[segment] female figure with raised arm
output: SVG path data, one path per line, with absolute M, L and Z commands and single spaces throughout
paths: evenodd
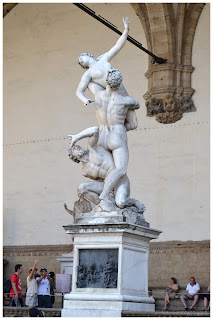
M 94 100 L 87 99 L 84 93 L 88 86 L 91 81 L 94 83 L 106 88 L 107 84 L 106 85 L 106 80 L 108 72 L 112 67 L 109 61 L 118 54 L 118 53 L 123 47 L 127 39 L 128 34 L 129 30 L 129 24 L 130 22 L 128 18 L 124 19 L 123 17 L 123 21 L 125 29 L 123 33 L 114 46 L 107 52 L 103 54 L 96 59 L 94 56 L 89 53 L 83 53 L 78 57 L 78 61 L 82 68 L 87 69 L 87 70 L 83 75 L 77 89 L 76 94 L 79 99 L 85 104 L 83 105 L 88 105 Z M 126 117 L 125 126 L 127 131 L 136 129 L 138 125 L 136 115 L 134 110 L 128 110 Z M 127 96 L 128 94 L 122 83 L 119 89 L 119 94 L 124 95 L 122 96 Z

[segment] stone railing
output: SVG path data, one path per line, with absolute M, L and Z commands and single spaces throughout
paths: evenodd
M 4 306 L 3 309 L 3 316 L 6 317 L 28 317 L 29 308 L 27 307 L 17 308 L 19 307 L 10 307 Z M 55 308 L 37 308 L 45 313 L 45 317 L 61 317 L 61 309 Z

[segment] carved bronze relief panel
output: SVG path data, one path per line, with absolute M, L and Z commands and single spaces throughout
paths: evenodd
M 77 288 L 117 288 L 118 268 L 118 249 L 79 249 L 79 263 L 77 271 Z

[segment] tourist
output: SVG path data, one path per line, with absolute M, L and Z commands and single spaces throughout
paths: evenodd
M 152 292 L 152 289 L 149 289 L 148 291 L 148 295 L 149 297 L 154 299 Z
M 195 306 L 199 299 L 200 287 L 198 283 L 196 282 L 194 277 L 192 277 L 190 278 L 190 282 L 187 286 L 186 289 L 186 293 L 185 295 L 181 295 L 180 299 L 185 308 L 185 310 L 188 310 L 187 306 L 186 305 L 186 300 L 192 299 L 193 300 L 193 304 L 189 307 L 189 310 L 194 310 L 193 309 L 194 305 Z
M 22 264 L 18 264 L 16 265 L 15 266 L 15 273 L 12 275 L 11 279 L 11 283 L 12 287 L 10 291 L 10 301 L 9 306 L 12 306 L 23 307 L 23 301 L 21 293 L 21 281 L 19 276 L 23 273 L 23 269 Z
M 55 284 L 55 273 L 51 271 L 49 274 L 49 277 L 53 280 L 50 284 L 50 298 L 52 306 L 52 308 L 55 301 L 55 294 L 54 296 L 56 287 Z
M 39 271 L 41 272 L 41 276 L 36 278 L 36 280 L 38 284 L 38 307 L 41 308 L 52 308 L 52 306 L 50 298 L 50 283 L 54 281 L 49 277 L 49 276 L 47 273 L 47 269 L 45 268 L 43 268 Z
M 175 278 L 173 276 L 170 280 L 170 284 L 169 285 L 166 289 L 165 293 L 164 306 L 164 310 L 165 312 L 168 308 L 169 300 L 170 298 L 174 298 L 175 297 L 175 293 L 177 293 L 178 289 L 178 285 Z
M 27 278 L 27 286 L 26 301 L 26 305 L 30 307 L 30 308 L 34 307 L 38 305 L 38 284 L 35 278 L 36 274 L 37 274 L 37 270 L 36 265 L 38 261 L 39 260 L 35 260 L 34 264 L 32 268 L 31 267 L 29 271 L 29 275 Z
M 203 307 L 202 311 L 206 311 L 210 310 L 210 282 L 207 290 L 209 292 L 205 294 L 204 295 L 204 309 Z
M 35 307 L 31 308 L 30 309 L 28 315 L 28 317 L 43 317 L 45 316 L 43 311 L 39 310 Z

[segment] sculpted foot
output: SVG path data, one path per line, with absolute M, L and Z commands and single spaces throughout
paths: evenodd
M 137 200 L 135 202 L 135 206 L 142 212 L 144 212 L 146 209 L 145 205 L 141 202 Z
M 113 201 L 111 200 L 101 200 L 100 204 L 99 205 L 103 211 L 107 211 L 108 212 L 113 211 L 117 209 L 117 207 Z
M 100 200 L 108 201 L 112 201 L 112 200 L 108 195 L 104 195 L 102 192 L 101 195 L 99 197 Z

